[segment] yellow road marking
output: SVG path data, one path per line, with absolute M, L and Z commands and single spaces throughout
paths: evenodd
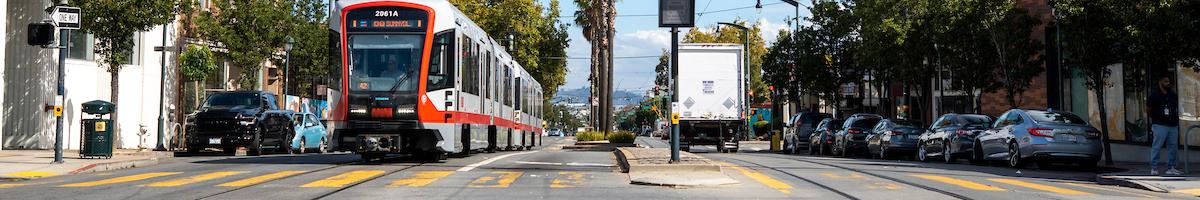
M 1187 189 L 1170 191 L 1170 192 L 1175 193 L 1181 193 L 1188 194 L 1194 196 L 1200 196 L 1200 188 L 1194 188 L 1190 189 Z M 1 186 L 0 188 L 2 188 Z
M 486 176 L 481 177 L 473 181 L 469 185 L 469 187 L 476 188 L 506 188 L 524 173 L 522 172 L 517 172 L 497 171 L 490 174 Z M 493 182 L 495 184 L 488 184 Z
M 1085 184 L 1075 183 L 1063 183 L 1063 184 L 1086 188 L 1116 192 L 1131 195 L 1149 198 L 1157 198 L 1154 196 L 1148 195 L 1131 192 L 1114 189 L 1106 188 L 1098 186 L 1094 186 Z M 1199 190 L 1196 192 L 1200 192 L 1200 189 L 1196 189 Z M 1200 193 L 1195 194 L 1200 196 Z
M 87 187 L 103 185 L 136 181 L 158 177 L 180 174 L 182 172 L 154 172 L 152 173 L 146 173 L 134 175 L 120 177 L 88 182 L 84 182 L 71 184 L 61 185 L 61 187 Z
M 739 171 L 744 175 L 771 188 L 775 189 L 783 193 L 787 194 L 791 194 L 791 190 L 792 186 L 769 176 L 756 171 L 746 169 L 739 166 L 728 163 L 722 162 L 719 164 L 721 164 Z
M 1032 183 L 1013 179 L 1005 179 L 993 178 L 988 180 L 990 181 L 1003 183 L 1013 185 L 1025 187 L 1033 189 L 1039 190 L 1061 194 L 1076 195 L 1090 195 L 1091 193 L 1052 186 Z
M 301 186 L 302 187 L 342 187 L 346 185 L 360 181 L 380 175 L 386 172 L 382 170 L 356 170 L 327 178 L 322 180 L 311 182 Z
M 869 178 L 866 178 L 866 177 L 856 173 L 849 173 L 846 175 L 842 175 L 829 172 L 825 173 L 822 173 L 822 175 L 830 178 L 837 179 L 852 179 L 865 180 Z
M 931 175 L 919 174 L 915 174 L 910 176 L 912 176 L 924 179 L 941 182 L 966 188 L 975 190 L 994 191 L 1007 191 L 1006 189 L 974 182 L 960 179 L 952 178 L 943 176 Z
M 11 184 L 0 184 L 0 189 L 6 188 L 10 188 L 24 186 L 28 184 L 13 184 L 9 183 Z
M 423 171 L 417 173 L 410 177 L 404 179 L 400 179 L 392 182 L 388 187 L 399 187 L 403 186 L 414 187 L 420 187 L 425 186 L 442 178 L 452 174 L 454 171 Z
M 58 174 L 50 172 L 32 171 L 24 171 L 22 172 L 15 172 L 7 174 L 4 175 L 6 176 L 24 178 L 30 179 L 31 178 L 39 178 L 46 177 L 55 176 Z
M 283 171 L 275 173 L 253 177 L 231 182 L 221 184 L 216 186 L 229 187 L 240 187 L 258 184 L 264 182 L 298 174 L 306 172 L 307 171 Z
M 239 174 L 246 173 L 245 171 L 224 171 L 220 172 L 216 172 L 188 177 L 172 180 L 150 183 L 141 186 L 148 187 L 171 187 L 178 186 L 200 182 L 225 177 L 231 176 Z
M 559 172 L 557 177 L 553 180 L 550 186 L 552 188 L 569 188 L 578 187 L 582 185 L 584 180 L 584 174 L 579 172 Z

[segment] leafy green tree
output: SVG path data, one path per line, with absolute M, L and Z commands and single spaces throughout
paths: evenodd
M 93 35 L 96 40 L 96 44 L 93 50 L 104 59 L 100 63 L 110 74 L 110 100 L 115 104 L 119 104 L 119 74 L 122 64 L 131 60 L 132 52 L 135 45 L 133 36 L 137 32 L 145 32 L 156 26 L 172 22 L 178 12 L 188 8 L 190 1 L 158 0 L 70 0 L 69 5 L 79 7 L 82 11 L 80 17 L 81 31 Z M 112 113 L 111 118 L 116 121 L 119 113 Z
M 185 80 L 193 83 L 193 89 L 190 95 L 192 98 L 188 106 L 184 106 L 185 113 L 190 113 L 192 109 L 198 106 L 196 103 L 200 102 L 200 98 L 203 94 L 200 85 L 209 75 L 215 72 L 218 68 L 212 53 L 210 49 L 206 46 L 188 45 L 185 51 L 181 53 L 179 60 L 180 68 L 181 73 Z
M 294 1 L 292 21 L 289 35 L 294 39 L 293 49 L 290 53 L 290 58 L 287 62 L 289 67 L 288 93 L 306 97 L 312 97 L 309 91 L 313 91 L 316 84 L 337 84 L 333 82 L 319 82 L 323 80 L 337 80 L 329 78 L 329 72 L 339 68 L 330 64 L 334 58 L 330 57 L 328 20 L 327 15 L 328 6 L 325 0 L 299 0 Z
M 229 1 L 210 1 L 214 7 L 204 12 L 196 19 L 196 25 L 200 28 L 198 37 L 211 41 L 228 50 L 228 57 L 231 63 L 240 69 L 239 84 L 241 89 L 253 89 L 258 83 L 258 75 L 264 62 L 278 63 L 282 64 L 282 54 L 287 35 L 294 27 L 294 20 L 293 16 L 297 7 L 294 1 L 256 0 L 231 0 Z

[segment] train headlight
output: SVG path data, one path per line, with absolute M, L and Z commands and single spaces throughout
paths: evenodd
M 396 113 L 399 115 L 404 115 L 413 114 L 415 113 L 415 109 L 413 106 L 409 105 L 410 106 L 400 106 L 396 109 Z
M 355 114 L 359 114 L 363 115 L 367 114 L 367 109 L 363 108 L 352 108 L 351 110 L 350 108 L 350 113 Z

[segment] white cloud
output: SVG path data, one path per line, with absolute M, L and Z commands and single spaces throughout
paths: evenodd
M 792 28 L 785 22 L 777 23 L 773 23 L 765 18 L 761 18 L 757 21 L 759 25 L 762 30 L 762 36 L 764 40 L 768 43 L 768 45 L 776 40 L 779 35 L 779 30 L 788 30 Z

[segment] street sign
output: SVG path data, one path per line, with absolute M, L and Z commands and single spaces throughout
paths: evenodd
M 76 7 L 56 6 L 51 13 L 50 16 L 56 24 L 58 28 L 63 29 L 75 30 L 80 28 L 81 24 L 80 23 L 81 8 Z
M 694 27 L 695 5 L 695 0 L 660 0 L 659 11 L 659 27 Z

